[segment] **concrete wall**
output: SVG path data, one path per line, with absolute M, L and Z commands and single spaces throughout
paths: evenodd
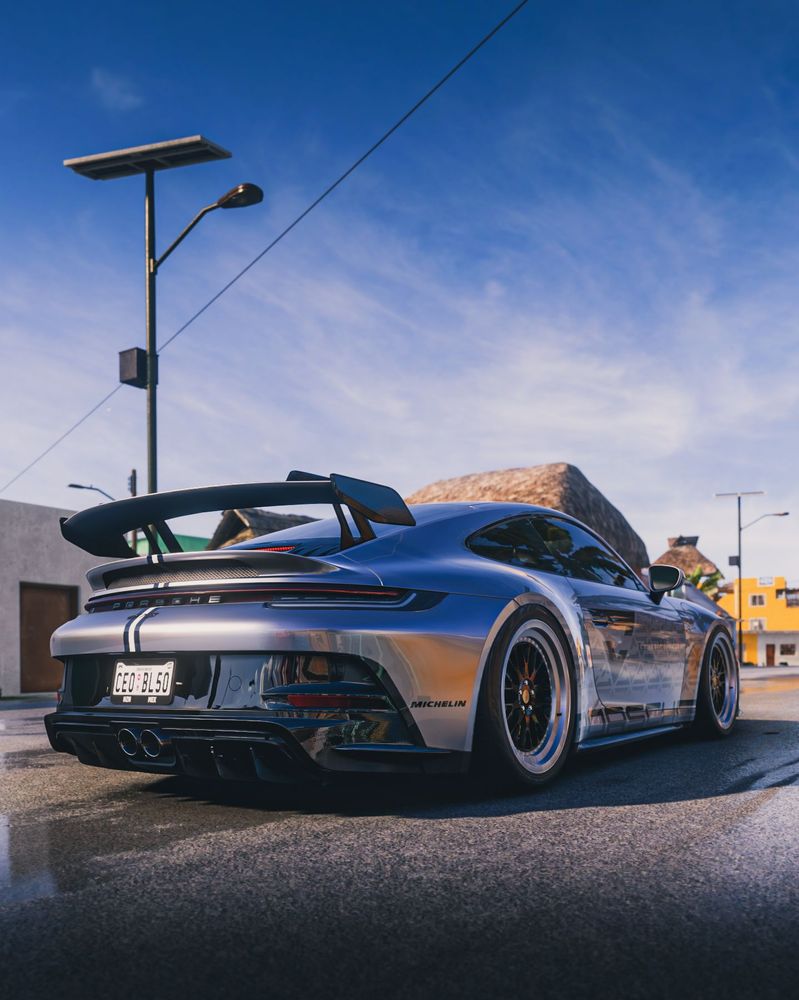
M 768 631 L 757 634 L 757 664 L 765 667 L 767 659 L 766 644 L 773 644 L 775 648 L 774 665 L 786 664 L 790 666 L 799 666 L 799 632 L 793 631 Z M 793 655 L 780 652 L 780 647 L 784 645 L 793 645 L 796 651 Z
M 21 582 L 79 587 L 79 609 L 84 604 L 90 591 L 84 575 L 93 566 L 110 560 L 92 556 L 67 543 L 61 536 L 59 518 L 74 512 L 36 505 L 0 500 L 0 688 L 3 696 L 18 694 L 20 690 L 20 617 L 19 594 Z

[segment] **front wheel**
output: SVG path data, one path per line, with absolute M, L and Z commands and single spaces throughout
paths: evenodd
M 739 672 L 732 641 L 726 632 L 718 631 L 710 640 L 704 656 L 697 698 L 696 720 L 698 729 L 706 735 L 717 736 L 726 736 L 731 732 L 738 710 L 739 688 Z
M 540 608 L 524 608 L 515 613 L 504 626 L 489 656 L 482 683 L 475 737 L 475 752 L 485 774 L 528 786 L 539 786 L 552 779 L 564 765 L 574 738 L 576 714 L 576 684 L 572 662 L 562 630 L 552 615 Z

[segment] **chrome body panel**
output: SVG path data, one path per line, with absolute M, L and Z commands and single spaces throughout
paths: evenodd
M 352 655 L 382 666 L 407 707 L 416 702 L 463 702 L 462 706 L 446 708 L 421 707 L 410 709 L 426 745 L 466 751 L 475 694 L 475 681 L 488 634 L 504 604 L 499 600 L 449 595 L 431 611 L 384 611 L 380 609 L 317 610 L 272 608 L 257 604 L 155 608 L 141 623 L 133 650 L 125 647 L 124 632 L 131 619 L 131 611 L 112 611 L 82 616 L 62 626 L 53 636 L 52 653 L 59 658 L 89 654 L 113 654 L 144 658 L 171 653 L 253 653 L 259 665 L 267 652 L 314 652 Z M 220 710 L 261 707 L 256 699 L 243 706 L 238 697 L 219 705 Z M 240 678 L 238 691 L 247 690 L 255 675 Z
M 604 726 L 609 729 L 617 725 L 623 727 L 638 720 L 644 726 L 657 726 L 679 709 L 684 674 L 685 634 L 683 621 L 676 603 L 666 597 L 657 605 L 648 593 L 606 586 L 575 580 L 573 584 L 584 627 L 592 653 L 594 682 L 599 703 L 595 710 L 604 712 Z
M 504 623 L 520 606 L 541 606 L 557 619 L 567 642 L 577 679 L 577 745 L 598 745 L 606 738 L 690 721 L 693 717 L 702 656 L 710 633 L 729 624 L 702 606 L 666 597 L 659 604 L 647 593 L 605 586 L 495 561 L 472 552 L 465 542 L 473 532 L 503 519 L 541 509 L 519 504 L 438 504 L 414 527 L 398 527 L 342 553 L 311 559 L 287 554 L 271 561 L 241 545 L 217 552 L 131 559 L 98 567 L 90 573 L 96 599 L 120 599 L 120 608 L 82 614 L 53 633 L 52 652 L 56 658 L 139 656 L 146 660 L 171 655 L 202 654 L 217 658 L 214 697 L 136 712 L 105 701 L 91 707 L 67 705 L 47 719 L 54 746 L 70 722 L 92 739 L 116 731 L 125 719 L 170 723 L 178 737 L 214 745 L 214 733 L 246 721 L 245 735 L 225 737 L 247 742 L 256 760 L 254 739 L 270 741 L 279 730 L 312 762 L 328 770 L 403 769 L 390 763 L 407 757 L 466 757 L 472 748 L 477 706 L 485 663 Z M 400 721 L 362 711 L 335 718 L 320 712 L 266 713 L 261 679 L 266 659 L 276 654 L 308 653 L 358 658 L 388 684 Z M 402 606 L 277 606 L 266 601 L 193 605 L 153 605 L 154 599 L 194 586 L 221 596 L 247 587 L 324 586 L 341 584 L 432 594 L 436 599 L 419 610 L 412 602 Z M 241 580 L 214 574 L 193 583 L 160 580 L 174 566 L 208 558 L 214 563 L 251 560 L 258 572 Z M 106 574 L 152 570 L 154 582 L 106 586 Z

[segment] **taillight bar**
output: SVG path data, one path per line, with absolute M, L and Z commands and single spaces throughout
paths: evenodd
M 270 604 L 290 604 L 293 608 L 307 604 L 337 606 L 345 604 L 392 606 L 403 604 L 413 597 L 413 593 L 405 590 L 340 586 L 336 587 L 318 587 L 288 584 L 284 585 L 237 587 L 223 587 L 212 589 L 166 589 L 150 590 L 146 595 L 123 598 L 103 597 L 90 598 L 84 609 L 90 613 L 113 610 L 128 610 L 187 605 L 210 605 L 251 602 Z

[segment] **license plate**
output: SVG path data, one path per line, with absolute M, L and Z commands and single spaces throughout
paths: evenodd
M 149 705 L 167 704 L 172 702 L 175 661 L 171 660 L 163 663 L 153 664 L 132 663 L 118 660 L 115 666 L 111 697 L 111 702 L 116 704 Z

